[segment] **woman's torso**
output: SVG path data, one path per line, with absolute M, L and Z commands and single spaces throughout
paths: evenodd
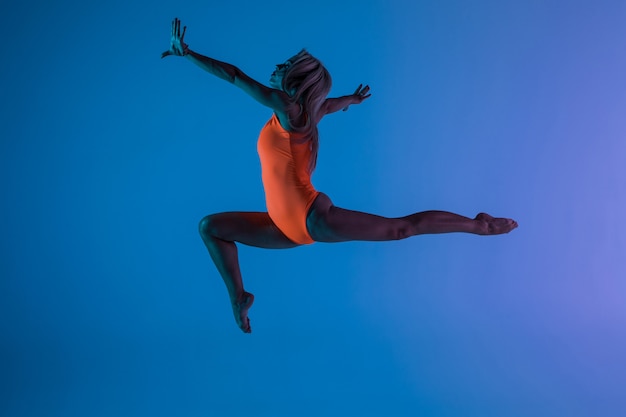
M 306 214 L 318 193 L 312 185 L 308 168 L 311 155 L 311 144 L 303 134 L 293 132 L 293 127 L 285 128 L 289 123 L 289 114 L 276 112 L 263 128 L 259 137 L 257 148 L 261 162 L 263 183 L 266 197 L 266 205 L 270 216 L 279 228 L 292 240 L 297 243 L 313 243 L 306 229 Z

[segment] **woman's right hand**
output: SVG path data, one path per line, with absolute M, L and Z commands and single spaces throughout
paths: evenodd
M 186 30 L 186 26 L 183 27 L 182 35 L 180 29 L 181 21 L 176 17 L 172 23 L 171 39 L 169 50 L 163 52 L 161 58 L 163 58 L 169 55 L 182 56 L 186 55 L 189 50 L 188 45 L 184 43 L 184 38 Z

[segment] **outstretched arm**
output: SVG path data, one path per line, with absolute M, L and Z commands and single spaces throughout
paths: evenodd
M 172 32 L 170 49 L 162 54 L 162 58 L 170 55 L 183 56 L 201 68 L 214 75 L 235 85 L 243 90 L 260 103 L 277 111 L 283 111 L 287 105 L 288 101 L 288 95 L 282 91 L 267 87 L 248 76 L 238 68 L 230 64 L 202 55 L 191 50 L 188 45 L 184 43 L 184 37 L 186 30 L 186 26 L 183 28 L 182 35 L 180 29 L 180 20 L 176 18 L 172 24 Z
M 235 83 L 238 73 L 243 74 L 238 68 L 233 65 L 213 59 L 195 52 L 190 49 L 187 49 L 187 53 L 184 55 L 187 59 L 206 71 L 218 77 L 231 83 Z
M 353 104 L 359 104 L 363 101 L 371 96 L 371 94 L 367 94 L 370 90 L 369 86 L 362 87 L 362 83 L 356 90 L 354 94 L 340 97 L 336 98 L 327 98 L 323 106 L 324 106 L 325 114 L 328 114 L 336 112 L 340 110 L 347 111 L 349 106 Z

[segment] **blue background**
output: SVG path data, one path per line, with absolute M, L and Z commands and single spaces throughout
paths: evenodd
M 64 2 L 4 2 L 2 10 L 0 204 L 0 414 L 4 416 L 552 416 L 620 416 L 626 408 L 626 277 L 624 213 L 626 209 L 626 55 L 626 3 L 622 1 L 319 1 L 307 4 L 289 1 L 189 2 Z M 272 113 L 237 89 L 177 57 L 159 58 L 169 43 L 170 21 L 177 15 L 187 27 L 186 42 L 198 52 L 236 65 L 265 84 L 275 66 L 304 47 L 323 61 L 334 77 L 332 96 L 351 94 L 359 83 L 369 83 L 373 96 L 361 105 L 328 117 L 320 124 L 321 150 L 313 182 L 340 206 L 394 217 L 433 208 L 472 216 L 481 211 L 517 219 L 521 227 L 509 235 L 490 237 L 456 234 L 415 237 L 401 242 L 318 244 L 282 252 L 239 247 L 246 288 L 258 297 L 251 314 L 254 333 L 246 336 L 235 326 L 225 289 L 197 233 L 197 222 L 208 213 L 231 210 L 265 210 L 255 143 L 260 129 Z

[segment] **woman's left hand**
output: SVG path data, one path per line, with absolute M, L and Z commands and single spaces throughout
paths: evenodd
M 371 94 L 366 94 L 369 92 L 370 88 L 367 84 L 364 88 L 361 83 L 353 95 L 355 102 L 354 104 L 359 104 L 363 101 L 371 96 Z
M 354 94 L 349 97 L 351 97 L 353 102 L 350 104 L 359 104 L 363 102 L 363 101 L 371 96 L 371 94 L 368 94 L 370 88 L 367 84 L 364 88 L 362 84 L 360 84 L 357 88 Z M 343 111 L 347 111 L 349 106 L 346 106 L 343 110 Z
M 172 23 L 171 39 L 169 50 L 163 52 L 161 58 L 163 58 L 169 55 L 182 56 L 186 55 L 188 52 L 188 45 L 184 43 L 184 38 L 186 30 L 186 26 L 183 27 L 182 35 L 180 29 L 181 21 L 176 17 Z

